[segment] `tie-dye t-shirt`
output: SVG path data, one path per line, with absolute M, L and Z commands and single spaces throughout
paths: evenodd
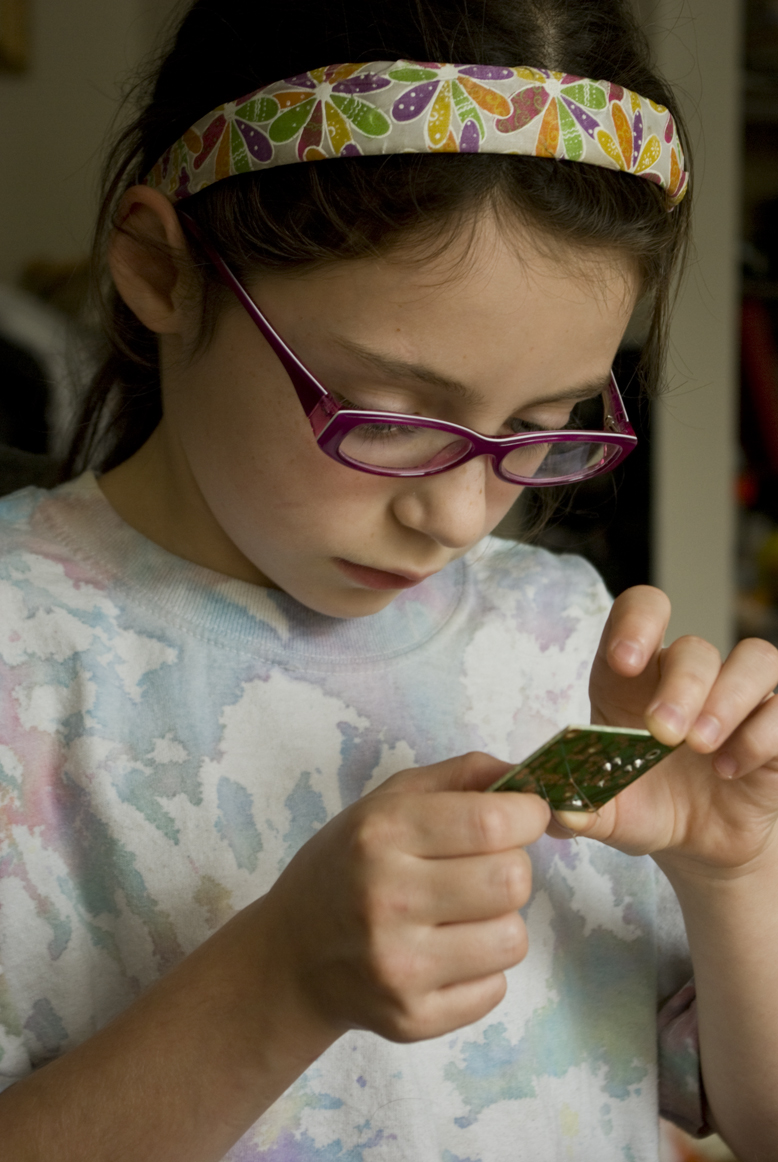
M 30 489 L 0 501 L 0 1088 L 87 1038 L 242 907 L 266 891 L 302 844 L 334 814 L 400 770 L 479 748 L 518 761 L 566 723 L 588 719 L 587 675 L 610 601 L 598 577 L 584 561 L 492 539 L 370 618 L 338 620 L 313 613 L 286 595 L 218 575 L 174 557 L 120 521 L 89 474 L 51 493 Z M 401 1046 L 362 1031 L 345 1035 L 292 1086 L 227 1156 L 233 1162 L 519 1162 L 565 1159 L 656 1160 L 659 1092 L 667 1112 L 694 1129 L 701 1121 L 690 968 L 678 907 L 651 859 L 626 857 L 592 841 L 556 841 L 545 837 L 531 847 L 535 888 L 525 911 L 531 947 L 526 960 L 508 973 L 508 995 L 485 1019 L 442 1038 Z

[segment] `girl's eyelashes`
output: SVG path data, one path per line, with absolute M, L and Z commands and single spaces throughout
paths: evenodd
M 367 398 L 355 399 L 333 390 L 333 395 L 342 408 L 350 410 L 362 410 L 378 412 L 390 412 L 403 415 L 424 416 L 428 418 L 444 418 L 444 414 L 433 408 L 414 406 L 414 402 L 406 398 L 387 398 L 387 393 L 366 391 Z M 547 431 L 556 431 L 590 425 L 582 424 L 579 418 L 568 408 L 548 412 L 544 422 L 539 422 L 515 415 L 505 421 L 504 428 L 507 434 L 514 435 Z M 465 422 L 465 426 L 478 427 Z
M 507 424 L 512 434 L 520 434 L 532 432 L 536 432 L 546 430 L 551 430 L 540 425 L 517 417 L 512 417 Z

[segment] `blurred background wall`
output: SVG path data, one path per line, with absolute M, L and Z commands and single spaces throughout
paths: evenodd
M 4 161 L 0 178 L 0 280 L 14 280 L 30 258 L 69 259 L 82 256 L 88 247 L 95 209 L 95 192 L 101 147 L 117 108 L 117 99 L 129 76 L 154 45 L 157 34 L 175 3 L 171 0 L 28 0 L 30 66 L 23 72 L 0 71 L 0 154 Z

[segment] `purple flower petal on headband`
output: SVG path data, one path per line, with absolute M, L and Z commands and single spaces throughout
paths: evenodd
M 594 138 L 595 133 L 599 127 L 599 122 L 577 104 L 568 98 L 563 96 L 562 99 L 565 105 L 579 124 L 590 137 Z
M 182 167 L 179 177 L 178 184 L 173 195 L 176 200 L 184 199 L 190 195 L 190 175 L 187 169 Z
M 641 152 L 643 141 L 643 123 L 641 111 L 639 109 L 635 114 L 633 122 L 633 144 L 632 169 L 637 165 Z
M 263 132 L 245 121 L 236 118 L 235 122 L 244 140 L 249 153 L 258 161 L 263 163 L 270 160 L 274 151 L 269 140 Z
M 341 94 L 356 94 L 376 91 L 385 88 L 392 83 L 390 79 L 376 74 L 364 74 L 341 81 L 333 85 L 333 92 Z
M 465 124 L 462 130 L 459 143 L 459 151 L 463 153 L 478 153 L 480 145 L 480 134 L 478 126 L 475 120 L 469 119 Z
M 412 120 L 419 116 L 427 107 L 431 101 L 440 83 L 438 79 L 420 85 L 416 85 L 397 99 L 392 108 L 392 115 L 396 122 L 404 122 Z
M 354 142 L 350 142 L 343 147 L 340 153 L 340 157 L 353 157 L 362 156 L 361 150 L 359 148 Z
M 459 69 L 459 73 L 469 76 L 475 79 L 496 81 L 503 80 L 510 80 L 514 79 L 514 71 L 510 68 L 494 66 L 487 66 L 473 65 L 463 67 Z
M 316 87 L 316 82 L 310 76 L 308 73 L 304 73 L 290 77 L 284 79 L 285 83 L 291 84 L 300 87 L 310 88 L 312 89 Z

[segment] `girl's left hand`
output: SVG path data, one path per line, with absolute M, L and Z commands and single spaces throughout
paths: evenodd
M 648 728 L 661 742 L 682 746 L 594 814 L 567 812 L 557 817 L 565 827 L 632 854 L 650 854 L 695 874 L 725 876 L 747 870 L 764 856 L 778 857 L 778 705 L 772 691 L 778 682 L 778 649 L 756 638 L 740 642 L 722 665 L 718 650 L 700 638 L 684 636 L 665 649 L 662 645 L 671 610 L 667 597 L 654 587 L 642 586 L 625 591 L 615 602 L 601 639 L 590 682 L 593 723 Z M 552 822 L 550 834 L 570 834 Z

